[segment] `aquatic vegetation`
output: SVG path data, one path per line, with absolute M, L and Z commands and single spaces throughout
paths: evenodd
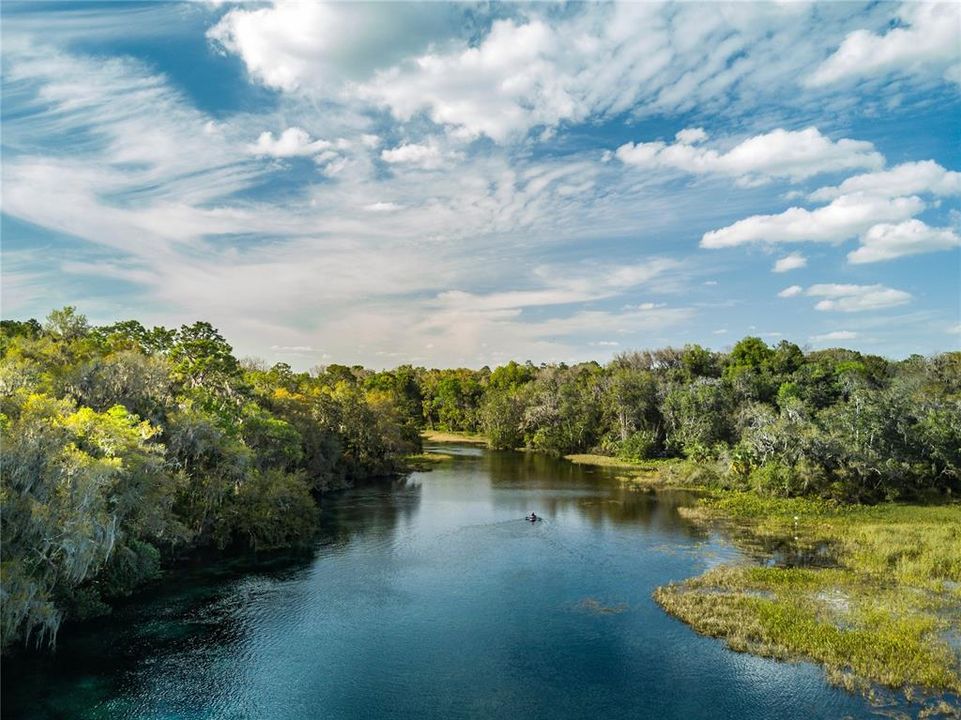
M 961 503 L 937 506 L 900 505 L 852 506 L 806 498 L 774 499 L 750 493 L 715 493 L 692 509 L 681 509 L 688 518 L 723 524 L 742 547 L 761 556 L 776 543 L 794 550 L 793 558 L 803 558 L 805 549 L 826 548 L 834 567 L 720 566 L 696 578 L 658 588 L 653 597 L 668 611 L 702 633 L 724 639 L 732 649 L 784 659 L 808 658 L 824 665 L 831 679 L 851 688 L 870 689 L 872 682 L 898 688 L 920 687 L 961 692 L 961 657 L 948 640 L 949 633 L 961 623 Z
M 428 451 L 423 453 L 406 455 L 403 459 L 404 466 L 410 471 L 428 471 L 438 464 L 450 461 L 454 459 L 452 455 L 441 453 Z
M 450 443 L 487 444 L 487 438 L 481 434 L 468 432 L 456 431 L 426 430 L 421 434 L 425 442 Z
M 577 604 L 577 608 L 588 613 L 600 615 L 607 615 L 620 614 L 630 609 L 626 603 L 606 604 L 594 597 L 586 597 Z

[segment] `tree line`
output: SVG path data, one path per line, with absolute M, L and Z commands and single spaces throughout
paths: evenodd
M 713 352 L 698 345 L 621 353 L 604 367 L 594 362 L 536 366 L 513 363 L 491 370 L 433 370 L 420 372 L 424 422 L 427 426 L 483 433 L 493 448 L 526 448 L 558 455 L 591 452 L 637 461 L 677 458 L 670 468 L 678 479 L 781 496 L 816 495 L 844 502 L 936 499 L 956 496 L 961 490 L 961 351 L 895 361 L 840 348 L 807 352 L 785 340 L 773 347 L 754 336 L 737 342 L 729 352 Z
M 365 385 L 347 368 L 332 366 L 322 373 L 294 373 L 289 366 L 239 362 L 225 339 L 209 323 L 199 322 L 173 330 L 161 327 L 147 329 L 134 320 L 94 328 L 71 307 L 52 312 L 45 323 L 3 321 L 0 330 L 0 431 L 3 440 L 0 479 L 2 558 L 0 565 L 0 632 L 4 646 L 26 641 L 40 645 L 52 643 L 62 619 L 92 617 L 109 611 L 109 600 L 129 593 L 160 574 L 163 561 L 199 548 L 281 548 L 308 541 L 316 524 L 318 495 L 360 479 L 398 473 L 404 456 L 420 449 L 419 429 L 407 409 L 398 405 L 390 393 Z
M 672 468 L 689 480 L 785 496 L 811 494 L 856 502 L 950 496 L 961 491 L 961 352 L 895 361 L 842 349 L 807 352 L 784 340 L 774 347 L 748 336 L 724 354 L 694 345 L 620 354 L 607 364 L 509 364 L 493 369 L 431 369 L 402 366 L 385 372 L 334 364 L 308 372 L 236 358 L 230 345 L 210 323 L 148 329 L 135 320 L 95 327 L 71 307 L 52 312 L 45 322 L 0 322 L 0 430 L 2 434 L 0 620 L 3 642 L 51 643 L 62 620 L 109 612 L 109 603 L 159 575 L 163 562 L 199 548 L 281 548 L 309 541 L 316 526 L 319 495 L 361 479 L 402 473 L 406 455 L 420 451 L 423 428 L 482 433 L 494 449 L 527 448 L 556 455 L 593 452 L 639 461 L 678 457 Z

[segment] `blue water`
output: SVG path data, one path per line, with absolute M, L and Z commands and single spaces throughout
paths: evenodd
M 67 628 L 55 656 L 4 665 L 3 717 L 191 719 L 424 718 L 806 718 L 872 717 L 865 700 L 827 685 L 821 670 L 810 664 L 780 663 L 729 651 L 721 642 L 699 636 L 661 611 L 650 597 L 655 586 L 701 573 L 711 565 L 738 557 L 729 545 L 688 525 L 675 510 L 692 498 L 682 493 L 651 494 L 623 489 L 611 473 L 529 454 L 499 453 L 457 446 L 455 461 L 401 481 L 365 486 L 325 499 L 323 539 L 311 556 L 256 564 L 185 568 L 103 621 Z M 545 519 L 533 525 L 522 518 L 532 509 Z

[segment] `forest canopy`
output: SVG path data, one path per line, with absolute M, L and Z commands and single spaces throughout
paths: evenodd
M 841 348 L 808 352 L 785 340 L 772 347 L 754 336 L 743 339 L 726 353 L 695 346 L 623 353 L 607 364 L 509 364 L 493 369 L 428 369 L 408 366 L 382 371 L 335 364 L 299 373 L 287 365 L 238 360 L 224 337 L 210 323 L 148 329 L 135 320 L 94 327 L 73 307 L 52 311 L 45 323 L 4 320 L 0 329 L 0 431 L 2 435 L 2 608 L 0 626 L 4 642 L 51 643 L 62 620 L 108 613 L 110 601 L 159 576 L 163 563 L 195 549 L 273 549 L 311 541 L 321 494 L 361 479 L 403 473 L 405 456 L 420 451 L 422 429 L 482 433 L 494 449 L 524 448 L 559 455 L 592 451 L 632 461 L 678 458 L 677 467 L 700 481 L 778 496 L 814 495 L 844 502 L 944 498 L 961 492 L 961 352 L 894 361 Z

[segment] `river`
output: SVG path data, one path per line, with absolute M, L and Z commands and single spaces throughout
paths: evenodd
M 4 718 L 205 719 L 551 718 L 758 719 L 874 717 L 862 698 L 828 686 L 820 669 L 807 663 L 781 663 L 730 651 L 720 641 L 701 637 L 660 610 L 650 597 L 655 586 L 701 573 L 710 565 L 737 558 L 737 551 L 725 542 L 686 523 L 675 509 L 693 499 L 685 493 L 649 493 L 622 488 L 610 470 L 580 466 L 538 455 L 444 445 L 455 460 L 391 483 L 370 484 L 324 498 L 324 534 L 313 553 L 299 558 L 186 566 L 101 620 L 65 629 L 55 655 L 4 663 L 3 680 Z M 523 520 L 532 509 L 545 518 L 534 525 Z

